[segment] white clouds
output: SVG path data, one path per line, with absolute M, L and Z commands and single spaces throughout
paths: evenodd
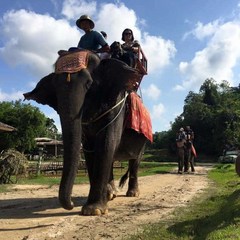
M 163 104 L 161 103 L 156 104 L 158 105 L 153 105 L 151 110 L 150 113 L 152 124 L 153 132 L 158 131 L 157 129 L 166 129 L 166 120 L 164 116 L 165 110 L 165 108 Z
M 69 19 L 78 19 L 81 14 L 98 14 L 95 16 L 96 30 L 103 30 L 107 32 L 109 37 L 109 44 L 116 40 L 121 41 L 121 35 L 123 30 L 128 27 L 134 31 L 135 39 L 139 40 L 148 59 L 149 73 L 160 70 L 169 64 L 171 59 L 174 57 L 176 50 L 173 42 L 164 39 L 160 36 L 151 36 L 149 33 L 141 31 L 138 25 L 138 19 L 135 13 L 132 9 L 128 9 L 124 4 L 103 4 L 99 7 L 99 11 L 96 13 L 96 2 L 91 2 L 72 0 L 66 0 L 63 5 L 62 13 L 66 16 L 67 19 L 56 19 L 48 15 L 43 15 L 33 12 L 25 10 L 11 11 L 4 14 L 0 30 L 0 34 L 4 40 L 4 44 L 0 49 L 0 56 L 9 64 L 13 66 L 27 66 L 31 72 L 38 76 L 42 76 L 52 71 L 52 65 L 57 57 L 57 51 L 61 49 L 67 49 L 72 46 L 76 46 L 79 40 L 81 32 L 74 26 L 70 25 Z
M 17 11 L 11 11 L 6 13 L 3 18 L 2 25 L 0 29 L 0 35 L 4 37 L 5 41 L 5 45 L 0 48 L 0 56 L 10 65 L 15 66 L 19 65 L 26 66 L 34 75 L 42 76 L 52 71 L 52 66 L 57 57 L 57 51 L 60 49 L 65 49 L 71 46 L 75 46 L 79 39 L 79 33 L 76 28 L 72 28 L 67 21 L 63 19 L 57 20 L 50 16 L 37 14 L 35 12 L 31 12 L 24 10 Z
M 86 14 L 92 16 L 96 11 L 96 7 L 97 3 L 95 1 L 89 2 L 87 2 L 83 0 L 65 0 L 63 3 L 62 13 L 67 19 L 76 21 L 81 15 Z
M 149 88 L 142 89 L 142 93 L 148 97 L 149 99 L 156 100 L 158 99 L 161 93 L 160 89 L 155 85 L 153 84 L 151 84 L 147 87 Z
M 163 104 L 161 103 L 157 104 L 159 105 L 154 105 L 151 112 L 151 117 L 153 120 L 160 119 L 161 119 L 163 114 L 164 114 L 165 110 L 165 108 Z
M 197 39 L 201 40 L 212 35 L 216 32 L 218 28 L 220 23 L 219 20 L 217 20 L 212 22 L 205 24 L 207 25 L 203 25 L 203 23 L 199 22 L 196 24 L 196 28 L 192 31 L 185 34 L 184 35 L 184 39 L 191 35 L 195 36 Z
M 121 41 L 122 33 L 125 28 L 130 28 L 133 30 L 135 39 L 139 39 L 141 38 L 141 34 L 140 30 L 137 25 L 137 17 L 134 11 L 130 9 L 129 9 L 123 4 L 117 4 L 108 3 L 110 4 L 105 4 L 100 7 L 98 14 L 96 23 L 96 27 L 101 31 L 102 30 L 106 31 L 108 35 L 108 40 L 110 45 L 113 41 Z
M 135 39 L 139 41 L 148 60 L 148 77 L 150 78 L 152 74 L 161 71 L 170 64 L 176 53 L 174 42 L 159 36 L 153 35 L 148 32 L 143 30 L 147 22 L 143 19 L 139 19 L 134 10 L 127 7 L 121 1 L 113 1 L 116 3 L 103 3 L 99 6 L 97 1 L 71 0 L 64 0 L 60 17 L 56 18 L 48 14 L 39 14 L 35 12 L 22 9 L 6 12 L 0 20 L 0 33 L 1 39 L 0 44 L 0 56 L 7 64 L 11 66 L 12 71 L 18 72 L 19 68 L 28 72 L 34 76 L 34 80 L 40 78 L 53 71 L 53 65 L 57 57 L 58 50 L 63 49 L 67 49 L 72 46 L 76 46 L 80 37 L 83 32 L 76 27 L 75 22 L 81 15 L 86 14 L 90 15 L 95 23 L 95 30 L 99 31 L 103 30 L 107 32 L 108 36 L 108 43 L 110 44 L 114 41 L 121 41 L 122 31 L 126 28 L 131 28 L 134 33 Z M 151 84 L 147 90 L 148 97 L 155 101 L 159 98 L 161 91 L 156 85 Z M 8 101 L 23 98 L 21 92 L 11 93 L 4 93 L 0 92 L 0 100 Z M 160 104 L 153 107 L 153 117 L 158 118 L 165 110 L 163 105 Z M 22 79 L 22 86 L 31 86 L 30 89 L 36 86 L 30 79 L 28 84 L 26 83 L 27 79 Z M 55 7 L 55 9 L 59 8 L 57 1 L 51 0 Z M 9 79 L 9 86 L 13 80 Z
M 168 65 L 169 65 L 171 59 L 175 56 L 176 50 L 174 43 L 175 42 L 169 41 L 171 40 L 166 40 L 159 36 L 151 36 L 146 33 L 145 33 L 142 40 L 142 46 L 146 55 L 148 59 L 149 72 L 153 72 L 162 69 Z
M 2 92 L 1 88 L 0 91 L 0 102 L 3 101 L 14 101 L 16 100 L 23 99 L 23 92 L 19 91 L 8 93 Z
M 135 39 L 139 41 L 146 56 L 148 60 L 148 72 L 152 73 L 160 70 L 167 66 L 175 55 L 176 49 L 173 41 L 163 39 L 161 36 L 152 36 L 147 32 L 141 31 L 139 24 L 143 22 L 145 24 L 144 20 L 141 20 L 137 18 L 136 14 L 133 10 L 128 8 L 123 4 L 115 5 L 117 4 L 106 4 L 102 5 L 98 13 L 97 21 L 96 22 L 96 26 L 99 30 L 103 30 L 107 32 L 109 44 L 116 40 L 121 42 L 122 32 L 125 28 L 129 28 L 133 30 L 134 35 Z
M 221 25 L 217 24 L 217 20 L 212 24 L 208 24 L 205 26 L 197 27 L 198 38 L 213 34 L 207 43 L 205 48 L 200 51 L 196 52 L 194 58 L 189 62 L 180 62 L 179 67 L 179 72 L 183 75 L 184 79 L 182 86 L 188 89 L 192 88 L 194 89 L 199 88 L 202 83 L 208 78 L 214 78 L 218 82 L 223 80 L 227 80 L 231 83 L 235 82 L 234 81 L 234 77 L 233 70 L 240 56 L 240 22 L 228 22 Z M 209 27 L 210 25 L 215 27 L 211 28 Z M 210 31 L 206 31 L 207 28 Z

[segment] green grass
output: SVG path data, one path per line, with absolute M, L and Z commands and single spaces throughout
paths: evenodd
M 0 193 L 7 192 L 9 191 L 9 187 L 6 185 L 0 185 Z
M 135 240 L 143 239 L 148 240 L 192 240 L 240 240 L 240 179 L 235 172 L 233 164 L 228 164 L 226 165 L 217 165 L 213 170 L 209 172 L 209 177 L 213 183 L 211 187 L 205 191 L 202 195 L 191 202 L 187 208 L 181 208 L 175 211 L 173 218 L 167 221 L 145 226 L 143 233 L 129 237 L 128 239 Z
M 141 162 L 139 170 L 139 176 L 144 176 L 157 174 L 162 173 L 167 173 L 177 166 L 176 164 L 165 164 L 157 162 Z M 21 178 L 18 180 L 18 184 L 28 184 L 32 185 L 36 184 L 47 185 L 51 186 L 52 185 L 59 184 L 61 179 L 62 178 L 58 175 L 59 176 L 50 175 L 49 177 L 45 176 L 33 176 L 26 178 Z M 84 170 L 81 170 L 78 174 L 75 180 L 75 184 L 89 183 L 89 179 Z M 117 181 L 127 170 L 128 164 L 128 162 L 123 162 L 124 169 L 114 169 L 114 177 Z M 2 184 L 1 186 L 0 184 L 0 193 L 3 192 L 10 191 L 12 186 L 11 184 L 7 184 L 7 185 Z M 15 177 L 12 178 L 13 182 L 15 182 Z
M 177 163 L 169 163 L 151 162 L 141 162 L 139 170 L 139 176 L 144 176 L 158 174 L 162 174 L 169 173 L 173 169 L 177 167 Z
M 168 149 L 157 149 L 153 150 L 146 150 L 146 151 L 143 157 L 144 160 L 150 162 L 148 161 L 163 162 L 167 162 L 165 161 L 171 162 L 176 160 L 176 156 L 174 153 L 173 155 L 169 154 L 169 153 Z

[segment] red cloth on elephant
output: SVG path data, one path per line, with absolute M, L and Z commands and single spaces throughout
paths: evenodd
M 137 94 L 136 92 L 131 92 L 128 97 L 129 111 L 126 117 L 126 127 L 134 130 L 145 135 L 146 138 L 153 142 L 152 126 L 151 121 L 150 115 L 148 111 L 143 104 L 141 99 Z
M 74 52 L 68 52 L 67 54 L 60 56 L 57 60 L 55 64 L 55 73 L 59 74 L 60 73 L 66 72 L 67 73 L 72 73 L 80 71 L 82 69 L 87 67 L 87 57 L 88 51 L 76 51 Z
M 197 157 L 197 155 L 195 147 L 194 147 L 192 143 L 191 148 L 191 150 L 195 158 Z

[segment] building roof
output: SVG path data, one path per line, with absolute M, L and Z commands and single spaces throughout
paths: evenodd
M 46 141 L 48 142 L 41 141 L 43 142 L 37 142 L 36 144 L 37 146 L 46 145 L 63 145 L 63 141 L 53 140 L 51 141 Z
M 39 142 L 49 142 L 53 140 L 53 139 L 45 137 L 39 137 L 34 139 L 36 140 L 34 141 Z
M 43 145 L 63 145 L 63 141 L 60 141 L 53 139 L 45 137 L 38 137 L 40 138 L 35 138 L 36 143 L 38 146 Z
M 10 132 L 18 130 L 17 129 L 9 125 L 5 124 L 1 122 L 0 123 L 0 131 L 7 131 Z

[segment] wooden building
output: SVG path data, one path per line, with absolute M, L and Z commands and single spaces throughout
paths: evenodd
M 36 144 L 40 151 L 44 151 L 42 152 L 46 155 L 54 156 L 56 157 L 60 155 L 63 155 L 63 142 L 58 140 L 53 139 L 44 137 L 38 137 L 40 138 L 35 138 Z

